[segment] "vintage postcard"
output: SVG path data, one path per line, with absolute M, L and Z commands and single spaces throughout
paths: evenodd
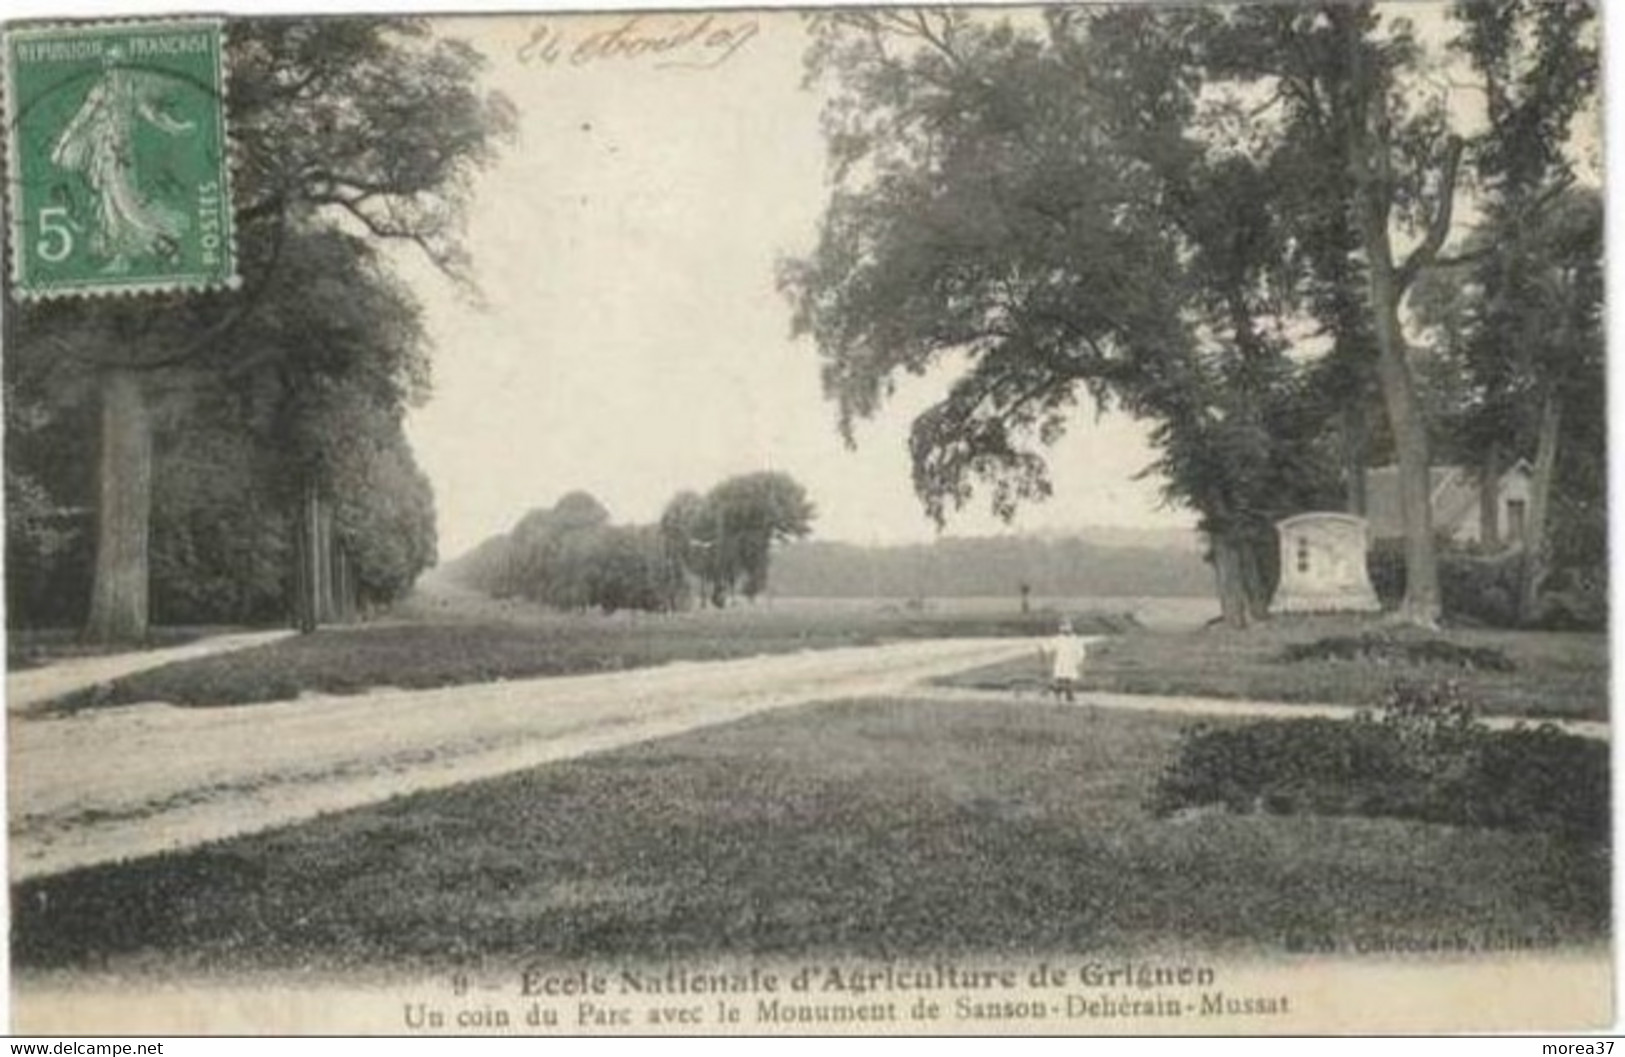
M 4 25 L 4 502 L 11 1029 L 18 1034 L 1242 1034 L 1572 1031 L 1614 1024 L 1600 29 L 1587 3 L 1341 3 L 751 10 L 18 20 Z

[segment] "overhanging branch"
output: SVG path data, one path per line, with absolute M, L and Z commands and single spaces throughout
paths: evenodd
M 1466 142 L 1460 136 L 1451 136 L 1447 143 L 1441 168 L 1437 199 L 1434 212 L 1422 243 L 1413 249 L 1398 270 L 1396 276 L 1397 291 L 1402 294 L 1414 280 L 1419 271 L 1433 261 L 1448 236 L 1452 220 L 1456 178 Z
M 373 236 L 380 239 L 409 242 L 417 246 L 437 269 L 456 281 L 464 278 L 460 273 L 455 259 L 433 245 L 431 241 L 422 231 L 411 228 L 393 226 L 374 217 L 361 207 L 362 199 L 332 198 L 325 203 L 338 206 L 355 219 Z

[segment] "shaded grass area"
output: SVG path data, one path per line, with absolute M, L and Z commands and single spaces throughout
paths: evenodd
M 36 668 L 60 660 L 129 652 L 133 650 L 153 650 L 185 645 L 209 635 L 232 633 L 246 630 L 238 627 L 175 626 L 151 629 L 140 643 L 99 644 L 82 641 L 79 630 L 67 628 L 8 628 L 6 632 L 6 664 L 9 672 Z
M 32 881 L 13 888 L 13 961 L 21 971 L 74 967 L 157 973 L 239 970 L 405 970 L 511 959 L 768 957 L 833 953 L 880 958 L 1057 951 L 1279 953 L 1294 933 L 1348 938 L 1383 930 L 1430 935 L 1495 930 L 1557 942 L 1594 942 L 1608 930 L 1608 860 L 1543 836 L 1389 820 L 1206 813 L 1157 821 L 1142 806 L 1178 741 L 1179 719 L 1041 705 L 993 706 L 869 700 L 809 706 L 455 789 L 426 793 L 200 849 Z
M 1452 678 L 1490 714 L 1600 719 L 1608 718 L 1609 650 L 1606 634 L 1460 629 L 1431 632 L 1385 626 L 1379 619 L 1352 617 L 1281 618 L 1241 631 L 1215 625 L 1195 631 L 1137 631 L 1091 647 L 1081 687 L 1115 692 L 1375 706 L 1395 680 L 1429 681 Z M 1306 648 L 1320 639 L 1371 635 L 1397 639 L 1440 640 L 1460 649 L 1411 650 L 1411 658 L 1439 657 L 1419 664 L 1399 657 L 1369 656 L 1288 660 L 1289 650 Z M 1040 683 L 1048 671 L 1035 655 L 945 678 L 944 684 L 1001 690 Z M 1451 655 L 1479 655 L 1475 651 L 1492 651 L 1511 661 L 1512 671 L 1452 663 Z
M 699 661 L 926 638 L 1036 636 L 1051 632 L 1056 618 L 1050 614 L 911 613 L 904 611 L 822 614 L 761 608 L 651 616 L 552 615 L 519 622 L 451 620 L 327 629 L 263 646 L 154 668 L 60 699 L 67 709 L 158 700 L 188 706 L 238 704 L 290 699 L 306 691 L 334 694 L 357 693 L 373 687 L 427 688 L 519 678 L 614 671 L 680 661 Z M 1112 633 L 1128 627 L 1131 617 L 1079 616 L 1080 625 L 1096 633 Z

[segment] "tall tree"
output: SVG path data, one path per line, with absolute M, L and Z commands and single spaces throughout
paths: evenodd
M 170 624 L 249 624 L 283 620 L 286 616 L 290 545 L 288 506 L 278 486 L 280 455 L 255 432 L 244 428 L 236 403 L 224 400 L 162 410 L 155 416 L 153 508 L 150 555 L 151 609 L 154 622 Z
M 409 241 L 454 275 L 464 263 L 457 242 L 458 221 L 473 173 L 491 158 L 495 141 L 513 126 L 506 101 L 480 93 L 475 84 L 481 60 L 465 43 L 434 39 L 423 21 L 343 18 L 242 20 L 227 26 L 232 80 L 228 102 L 238 157 L 234 172 L 244 290 L 205 295 L 147 297 L 20 307 L 9 348 L 22 355 L 65 356 L 97 378 L 101 405 L 96 572 L 86 636 L 103 642 L 140 638 L 147 625 L 148 539 L 151 509 L 153 394 L 230 367 L 236 329 L 255 311 L 266 284 L 279 270 L 289 229 L 326 225 L 352 228 L 372 239 Z
M 1463 141 L 1449 129 L 1444 108 L 1435 97 L 1413 95 L 1406 80 L 1422 53 L 1406 22 L 1386 24 L 1369 2 L 1308 7 L 1251 5 L 1229 9 L 1221 26 L 1207 38 L 1206 64 L 1216 79 L 1234 78 L 1254 86 L 1284 113 L 1283 141 L 1298 146 L 1300 156 L 1334 169 L 1347 196 L 1342 201 L 1360 258 L 1366 316 L 1376 352 L 1375 370 L 1395 448 L 1406 543 L 1407 590 L 1401 608 L 1408 620 L 1431 624 L 1439 615 L 1438 575 L 1431 520 L 1429 431 L 1417 397 L 1409 348 L 1400 315 L 1401 304 L 1415 276 L 1433 260 L 1450 234 Z M 1418 237 L 1410 252 L 1400 255 L 1393 241 L 1396 221 Z
M 667 613 L 680 608 L 686 587 L 683 570 L 669 558 L 658 526 L 614 526 L 599 534 L 596 549 L 589 555 L 588 590 L 590 604 L 609 614 L 625 609 Z
M 760 472 L 728 478 L 708 492 L 700 525 L 710 524 L 715 534 L 708 558 L 713 604 L 720 606 L 735 591 L 753 600 L 767 587 L 772 546 L 808 535 L 816 512 L 803 487 L 788 475 L 780 472 Z
M 1601 290 L 1602 229 L 1600 196 L 1570 190 L 1576 176 L 1569 149 L 1575 118 L 1594 102 L 1599 69 L 1593 6 L 1576 2 L 1531 3 L 1526 0 L 1496 0 L 1487 4 L 1458 3 L 1456 13 L 1464 28 L 1456 44 L 1468 56 L 1483 85 L 1489 131 L 1476 145 L 1474 160 L 1484 194 L 1488 230 L 1470 284 L 1482 294 L 1478 323 L 1467 342 L 1468 360 L 1491 405 L 1506 407 L 1509 399 L 1539 408 L 1518 606 L 1521 620 L 1533 620 L 1549 557 L 1547 531 L 1566 410 L 1583 404 L 1602 379 Z
M 290 512 L 295 562 L 291 605 L 297 626 L 305 630 L 342 616 L 360 602 L 363 586 L 370 602 L 384 600 L 378 582 L 357 578 L 362 555 L 395 551 L 399 557 L 432 555 L 433 526 L 424 522 L 433 501 L 424 493 L 401 428 L 405 409 L 427 396 L 430 369 L 415 299 L 385 271 L 372 245 L 357 236 L 314 225 L 301 225 L 287 235 L 289 258 L 269 281 L 253 314 L 238 327 L 235 361 L 206 377 L 218 401 L 238 405 L 240 419 L 278 454 L 280 499 Z M 369 516 L 386 508 L 418 510 L 416 519 Z M 407 533 L 387 544 L 360 530 L 392 531 Z M 398 498 L 381 494 L 384 481 L 404 489 Z
M 717 580 L 712 563 L 717 536 L 715 519 L 707 516 L 705 499 L 697 492 L 686 489 L 673 496 L 662 512 L 658 525 L 663 550 L 670 562 L 678 568 L 692 574 L 699 583 L 702 605 L 714 596 L 713 585 Z
M 1523 546 L 1517 609 L 1524 622 L 1538 616 L 1540 588 L 1553 559 L 1571 567 L 1601 566 L 1605 500 L 1605 344 L 1602 325 L 1603 204 L 1595 189 L 1567 188 L 1548 198 L 1535 213 L 1517 216 L 1492 207 L 1467 245 L 1462 263 L 1427 277 L 1418 287 L 1417 314 L 1433 336 L 1438 367 L 1431 380 L 1436 400 L 1447 408 L 1445 438 L 1464 454 L 1486 453 L 1480 479 L 1499 473 L 1517 457 L 1528 458 L 1534 473 L 1521 538 L 1505 541 Z M 1566 509 L 1564 546 L 1553 548 L 1549 532 L 1557 506 Z M 1499 516 L 1492 482 L 1485 488 L 1487 531 Z
M 1199 326 L 1193 367 L 1181 389 L 1156 388 L 1142 403 L 1157 423 L 1151 435 L 1160 455 L 1154 466 L 1167 481 L 1166 493 L 1201 513 L 1199 526 L 1208 537 L 1223 617 L 1233 627 L 1264 617 L 1278 577 L 1276 522 L 1286 515 L 1335 504 L 1336 469 L 1324 456 L 1320 442 L 1331 416 L 1316 396 L 1319 373 L 1293 360 L 1287 335 L 1300 294 L 1282 217 L 1282 172 L 1237 154 L 1191 164 L 1170 201 L 1170 222 L 1186 241 L 1186 270 L 1194 296 L 1187 311 Z
M 580 610 L 595 606 L 608 614 L 624 609 L 667 612 L 682 608 L 688 593 L 684 570 L 670 544 L 669 527 L 612 525 L 607 510 L 586 492 L 572 492 L 553 507 L 530 511 L 511 533 L 488 541 L 446 567 L 455 579 L 498 597 L 518 595 L 562 610 Z
M 1307 6 L 1250 5 L 1233 8 L 1206 41 L 1205 63 L 1213 77 L 1235 79 L 1280 107 L 1280 143 L 1298 152 L 1308 170 L 1320 167 L 1327 191 L 1343 186 L 1340 208 L 1345 209 L 1358 258 L 1351 270 L 1333 254 L 1321 258 L 1321 269 L 1337 283 L 1358 272 L 1364 280 L 1364 312 L 1375 349 L 1375 372 L 1396 457 L 1406 537 L 1407 588 L 1401 612 L 1414 621 L 1431 624 L 1439 615 L 1438 575 L 1431 520 L 1429 423 L 1418 393 L 1413 358 L 1402 317 L 1402 304 L 1420 274 L 1438 262 L 1453 232 L 1463 159 L 1476 159 L 1481 178 L 1499 165 L 1509 172 L 1528 166 L 1542 168 L 1565 139 L 1574 101 L 1594 77 L 1595 54 L 1578 45 L 1590 5 L 1496 0 L 1460 5 L 1455 14 L 1466 29 L 1457 45 L 1487 78 L 1490 120 L 1484 128 L 1468 127 L 1434 78 L 1437 67 L 1401 8 L 1384 9 L 1366 2 Z M 1526 108 L 1498 104 L 1496 84 L 1515 80 Z
M 1000 515 L 1051 493 L 1043 449 L 1061 438 L 1080 398 L 1150 419 L 1172 496 L 1195 505 L 1209 534 L 1226 616 L 1243 625 L 1267 603 L 1274 519 L 1306 502 L 1306 438 L 1319 424 L 1291 411 L 1300 379 L 1282 336 L 1292 280 L 1273 201 L 1271 169 L 1202 142 L 1200 36 L 1215 19 L 1208 13 L 1068 9 L 1050 13 L 1040 29 L 955 11 L 831 15 L 817 23 L 811 71 L 836 83 L 825 121 L 837 181 L 813 255 L 785 266 L 781 282 L 796 303 L 796 329 L 813 337 L 824 360 L 824 381 L 849 442 L 853 419 L 874 413 L 899 375 L 947 366 L 958 375 L 946 398 L 916 419 L 911 438 L 916 492 L 939 521 L 983 483 Z
M 64 392 L 51 371 L 23 370 L 24 363 L 9 353 L 0 360 L 5 375 L 4 398 L 5 420 L 4 458 L 6 551 L 5 556 L 6 618 L 9 628 L 41 624 L 65 625 L 82 623 L 88 598 L 89 508 L 91 445 L 95 422 L 83 393 Z
M 512 554 L 510 575 L 517 581 L 519 594 L 528 599 L 562 609 L 577 610 L 591 605 L 593 555 L 598 552 L 611 521 L 609 512 L 596 498 L 581 490 L 564 495 L 553 507 L 534 510 L 527 514 L 510 534 Z

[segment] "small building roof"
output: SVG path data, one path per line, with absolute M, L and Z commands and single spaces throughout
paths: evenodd
M 1430 493 L 1435 531 L 1451 529 L 1478 512 L 1479 490 L 1476 472 L 1458 465 L 1430 467 Z M 1387 539 L 1404 537 L 1404 525 L 1399 498 L 1397 465 L 1369 468 L 1366 472 L 1366 512 L 1371 539 Z M 1532 473 L 1527 460 L 1519 459 L 1503 475 L 1502 482 L 1515 475 Z
M 1366 473 L 1366 514 L 1371 539 L 1399 538 L 1404 536 L 1404 523 L 1399 494 L 1397 465 L 1369 468 Z M 1467 476 L 1461 466 L 1435 466 L 1430 468 L 1430 489 L 1437 522 L 1440 495 L 1447 490 L 1453 492 L 1461 486 L 1461 481 Z M 1435 523 L 1435 529 L 1445 526 Z

